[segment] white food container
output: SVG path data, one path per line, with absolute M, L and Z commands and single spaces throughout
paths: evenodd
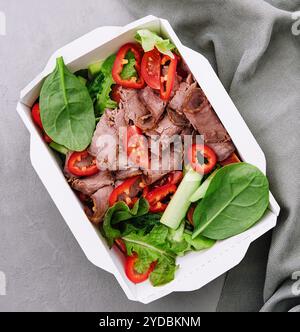
M 87 34 L 58 50 L 52 55 L 45 68 L 36 78 L 23 89 L 17 107 L 18 112 L 30 133 L 30 155 L 32 164 L 88 259 L 97 266 L 113 274 L 116 278 L 129 299 L 146 303 L 153 301 L 175 291 L 192 291 L 200 288 L 238 264 L 245 255 L 250 243 L 275 226 L 280 209 L 271 193 L 269 209 L 261 221 L 244 233 L 219 242 L 212 248 L 204 251 L 190 253 L 176 260 L 180 267 L 173 282 L 161 287 L 154 287 L 148 282 L 136 285 L 130 282 L 125 275 L 122 258 L 118 251 L 109 249 L 104 239 L 99 232 L 89 221 L 84 212 L 80 202 L 68 184 L 63 175 L 60 162 L 53 151 L 44 142 L 39 131 L 32 122 L 30 111 L 33 104 L 39 95 L 44 78 L 53 71 L 57 56 L 63 56 L 66 64 L 73 72 L 83 68 L 96 61 L 116 52 L 122 44 L 134 40 L 135 31 L 142 28 L 148 28 L 170 39 L 176 46 L 212 105 L 231 137 L 242 159 L 256 166 L 264 173 L 266 172 L 266 162 L 264 154 L 236 108 L 207 60 L 200 54 L 182 45 L 168 21 L 151 16 L 148 16 L 123 27 L 101 27 Z

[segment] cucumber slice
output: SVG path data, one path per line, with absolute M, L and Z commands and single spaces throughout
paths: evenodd
M 216 169 L 201 185 L 196 191 L 190 198 L 191 203 L 192 202 L 195 202 L 203 198 L 204 197 L 207 190 L 212 179 L 215 175 L 219 169 Z
M 185 217 L 188 210 L 190 206 L 191 202 L 189 199 L 194 193 L 200 185 L 203 175 L 196 172 L 191 168 L 185 175 L 183 179 L 173 197 L 167 207 L 160 221 L 163 224 L 173 229 L 177 229 L 182 221 Z

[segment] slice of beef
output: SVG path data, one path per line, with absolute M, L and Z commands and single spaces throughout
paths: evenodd
M 213 148 L 217 155 L 219 161 L 226 159 L 235 149 L 230 137 L 201 89 L 196 87 L 190 89 L 184 101 L 183 107 L 183 111 L 185 115 L 190 122 L 193 126 L 203 137 L 206 144 L 212 148 Z
M 107 109 L 102 116 L 96 127 L 96 129 L 93 136 L 91 144 L 89 148 L 89 153 L 93 155 L 93 156 L 97 156 L 99 148 L 98 145 L 98 138 L 104 135 L 109 135 L 113 137 L 117 136 L 116 135 L 116 132 L 113 121 L 110 114 L 111 110 Z
M 192 73 L 188 74 L 187 78 L 185 80 L 186 83 L 190 85 L 191 85 L 196 82 L 195 81 L 195 80 L 192 74 L 190 74 Z
M 117 170 L 117 155 L 118 151 L 119 131 L 127 126 L 124 117 L 124 110 L 121 108 L 116 110 L 107 109 L 102 116 L 97 126 L 93 136 L 91 146 L 90 144 L 89 152 L 97 158 L 97 165 L 99 169 L 104 170 L 108 169 L 111 170 Z
M 147 135 L 150 136 L 153 141 L 150 143 L 159 144 L 160 144 L 162 149 L 163 150 L 170 146 L 170 143 L 174 141 L 177 137 L 176 135 L 180 134 L 182 130 L 182 127 L 180 127 L 174 124 L 166 114 L 161 121 L 160 121 L 155 129 L 149 132 L 147 132 Z
M 167 107 L 175 111 L 180 114 L 182 114 L 182 110 L 183 104 L 187 95 L 188 95 L 190 90 L 196 87 L 196 83 L 194 83 L 190 84 L 186 82 L 182 82 L 179 87 L 174 96 L 170 101 Z
M 131 120 L 135 125 L 136 125 L 143 130 L 150 130 L 155 127 L 156 124 L 164 111 L 165 107 L 165 102 L 161 100 L 158 94 L 154 90 L 147 86 L 147 87 L 139 91 L 132 89 L 121 89 L 121 98 L 122 100 L 121 105 L 125 112 L 125 119 L 129 124 Z
M 182 129 L 182 127 L 176 125 L 172 122 L 168 116 L 167 114 L 158 124 L 157 129 L 156 127 L 155 132 L 162 136 L 172 136 L 178 134 Z
M 86 195 L 90 196 L 96 192 L 98 190 L 103 187 L 108 186 L 113 184 L 114 180 L 110 171 L 100 171 L 99 173 L 89 177 L 84 178 L 80 178 L 74 179 L 71 183 L 72 188 Z
M 120 88 L 121 103 L 121 107 L 124 109 L 125 113 L 125 119 L 128 125 L 129 124 L 131 120 L 134 124 L 137 124 L 138 120 L 138 119 L 146 117 L 149 113 L 146 107 L 141 101 L 139 98 L 138 92 L 136 89 L 132 89 L 122 88 L 121 90 Z M 150 128 L 153 127 L 153 124 L 149 124 Z
M 157 181 L 161 179 L 162 177 L 171 172 L 177 170 L 182 170 L 182 162 L 183 156 L 182 151 L 176 151 L 171 149 L 169 154 L 161 152 L 160 156 L 157 157 L 160 159 L 154 162 L 153 160 L 151 164 L 151 169 L 145 170 L 143 170 L 144 176 L 144 182 L 148 185 L 152 184 Z M 158 163 L 158 165 L 154 165 L 154 163 Z
M 167 109 L 167 113 L 169 118 L 173 124 L 179 127 L 185 127 L 190 125 L 189 121 L 188 120 L 185 115 L 174 110 L 168 107 Z
M 87 206 L 85 207 L 85 211 L 87 215 L 91 222 L 97 225 L 101 222 L 105 214 L 109 207 L 109 198 L 114 188 L 111 186 L 105 186 L 97 191 L 91 196 L 92 204 L 93 205 L 91 208 Z
M 135 168 L 134 167 L 124 170 L 120 170 L 115 173 L 115 176 L 116 180 L 125 180 L 125 179 L 140 175 L 142 174 L 142 172 L 139 168 Z
M 142 103 L 143 103 L 150 113 L 156 124 L 165 110 L 166 103 L 160 98 L 159 94 L 152 89 L 148 86 L 143 89 L 139 91 L 139 97 Z

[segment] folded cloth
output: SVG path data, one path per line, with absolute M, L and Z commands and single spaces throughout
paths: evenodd
M 194 1 L 123 0 L 130 12 L 137 18 L 151 13 L 169 20 L 184 44 L 200 52 L 208 58 L 253 133 L 266 154 L 268 165 L 268 172 L 271 188 L 283 210 L 273 233 L 269 252 L 269 237 L 265 236 L 254 243 L 243 262 L 228 274 L 218 308 L 219 311 L 258 311 L 263 304 L 262 311 L 299 311 L 300 298 L 297 281 L 300 276 L 300 224 L 299 220 L 300 210 L 300 145 L 300 23 L 296 21 L 300 16 L 300 0 L 204 0 Z

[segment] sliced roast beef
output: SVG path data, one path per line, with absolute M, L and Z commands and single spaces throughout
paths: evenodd
M 135 89 L 120 88 L 121 103 L 121 107 L 124 109 L 125 113 L 125 119 L 127 123 L 127 124 L 131 121 L 135 124 L 137 123 L 138 119 L 148 114 L 147 108 L 144 105 L 140 100 L 138 95 L 138 91 Z
M 163 151 L 157 158 L 159 159 L 153 160 L 152 158 L 151 167 L 151 168 L 147 170 L 143 170 L 144 175 L 144 180 L 147 185 L 149 185 L 157 181 L 170 172 L 176 170 L 182 170 L 182 162 L 183 156 L 182 151 L 176 151 L 173 149 L 169 150 L 171 151 L 165 151 L 165 154 Z
M 174 83 L 173 88 L 171 92 L 171 93 L 170 97 L 172 98 L 175 94 L 178 89 L 179 89 L 180 85 L 180 84 L 182 81 L 182 77 L 177 74 L 176 74 Z
M 142 102 L 146 107 L 151 114 L 155 122 L 156 123 L 157 123 L 164 111 L 166 104 L 160 97 L 159 94 L 152 89 L 148 86 L 143 89 L 139 91 L 139 97 Z
M 235 149 L 230 137 L 201 89 L 196 87 L 190 89 L 184 101 L 183 107 L 183 111 L 185 115 L 190 122 L 197 131 L 203 136 L 204 140 L 207 145 L 212 147 L 216 153 L 219 161 L 226 159 Z
M 139 91 L 132 89 L 121 89 L 121 97 L 122 101 L 121 104 L 125 111 L 125 118 L 128 124 L 131 121 L 143 130 L 149 130 L 155 127 L 156 124 L 164 111 L 165 107 L 165 103 L 160 99 L 159 95 L 154 92 L 154 90 L 149 87 L 147 87 Z
M 140 175 L 142 174 L 142 172 L 139 168 L 135 168 L 134 167 L 124 170 L 120 170 L 115 173 L 115 176 L 116 180 L 125 180 L 125 179 Z
M 89 151 L 92 155 L 96 156 L 97 160 L 97 165 L 99 169 L 104 170 L 108 169 L 111 170 L 116 170 L 117 168 L 118 137 L 120 128 L 126 128 L 126 123 L 124 117 L 124 111 L 122 108 L 113 110 L 107 109 L 102 116 L 96 128 Z
M 98 190 L 103 187 L 107 186 L 112 185 L 114 180 L 110 171 L 101 171 L 97 174 L 84 178 L 80 178 L 74 179 L 71 183 L 72 188 L 83 193 L 84 194 L 90 196 L 96 192 Z
M 152 141 L 151 144 L 160 144 L 162 149 L 163 150 L 167 148 L 177 137 L 176 135 L 180 134 L 182 130 L 182 127 L 177 126 L 172 122 L 168 116 L 169 115 L 165 115 L 162 120 L 158 123 L 157 127 L 151 131 L 146 133 L 147 135 L 151 137 Z
M 87 206 L 85 208 L 86 213 L 91 222 L 95 224 L 99 224 L 102 220 L 106 212 L 109 207 L 109 198 L 114 188 L 111 186 L 105 186 L 94 193 L 91 197 L 93 206 L 91 208 Z
M 173 124 L 179 127 L 185 127 L 190 125 L 190 124 L 185 115 L 174 110 L 168 107 L 167 109 L 167 113 L 169 118 Z
M 186 82 L 182 82 L 179 87 L 174 96 L 170 101 L 167 107 L 175 111 L 180 114 L 182 114 L 182 109 L 184 101 L 190 90 L 196 87 L 196 83 L 194 83 L 190 84 Z
M 99 148 L 98 145 L 98 138 L 104 135 L 110 135 L 114 137 L 115 137 L 116 133 L 115 127 L 110 115 L 111 110 L 107 109 L 102 116 L 96 127 L 96 129 L 93 136 L 91 144 L 89 148 L 89 153 L 93 155 L 93 156 L 97 156 Z

